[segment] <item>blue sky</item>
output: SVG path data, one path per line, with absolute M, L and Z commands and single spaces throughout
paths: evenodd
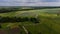
M 60 6 L 60 0 L 0 0 L 0 6 Z

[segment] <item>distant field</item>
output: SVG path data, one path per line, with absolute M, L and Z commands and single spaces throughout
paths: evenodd
M 23 11 L 19 11 L 6 13 L 1 13 L 0 16 L 5 17 L 9 16 L 10 17 L 15 17 L 13 16 L 20 17 L 36 17 L 36 15 L 38 15 L 40 20 L 40 23 L 36 24 L 35 24 L 31 22 L 22 22 L 16 23 L 18 22 L 14 23 L 3 23 L 2 25 L 2 29 L 8 29 L 6 28 L 10 26 L 12 28 L 15 26 L 20 25 L 25 26 L 27 30 L 31 32 L 33 34 L 40 34 L 38 33 L 45 34 L 60 34 L 60 16 L 56 16 L 58 15 L 56 13 L 60 11 L 60 8 L 56 8 L 58 9 L 47 9 L 35 10 Z M 49 12 L 50 13 L 45 13 L 45 12 Z M 52 14 L 51 15 L 51 13 L 52 13 Z

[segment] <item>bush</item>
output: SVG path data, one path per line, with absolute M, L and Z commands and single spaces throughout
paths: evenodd
M 0 22 L 24 22 L 28 21 L 36 23 L 39 23 L 39 19 L 37 18 L 33 18 L 23 17 L 25 18 L 17 17 L 11 17 L 13 18 L 7 17 L 1 17 L 0 15 Z

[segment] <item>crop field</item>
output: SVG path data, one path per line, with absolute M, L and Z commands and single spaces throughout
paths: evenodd
M 11 34 L 11 32 L 8 32 L 12 30 L 9 30 L 15 28 L 19 28 L 21 29 L 17 32 L 19 33 L 16 32 L 15 34 L 17 33 L 18 34 L 26 34 L 23 28 L 20 27 L 23 26 L 27 29 L 27 30 L 29 33 L 30 34 L 60 34 L 60 14 L 59 16 L 57 15 L 60 11 L 60 8 L 55 8 L 51 9 L 45 9 L 35 10 L 23 11 L 17 11 L 13 12 L 12 10 L 12 12 L 4 13 L 0 13 L 0 16 L 4 17 L 8 17 L 6 16 L 11 17 L 15 17 L 13 16 L 18 17 L 30 17 L 28 18 L 33 17 L 37 17 L 37 15 L 40 20 L 39 23 L 35 23 L 27 21 L 25 22 L 16 22 L 12 23 L 12 22 L 7 23 L 9 22 L 3 23 L 1 23 L 2 27 L 3 28 L 0 28 L 2 30 L 8 31 L 5 33 L 7 34 Z M 22 26 L 19 26 L 20 25 Z

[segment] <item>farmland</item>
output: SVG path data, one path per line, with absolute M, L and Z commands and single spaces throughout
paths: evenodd
M 16 18 L 21 17 L 30 17 L 28 18 L 32 17 L 36 17 L 40 19 L 39 23 L 35 23 L 27 21 L 25 22 L 17 22 L 11 23 L 13 22 L 6 23 L 8 22 L 4 23 L 1 23 L 2 27 L 1 29 L 4 29 L 10 31 L 8 29 L 10 28 L 19 27 L 18 25 L 24 26 L 27 30 L 28 31 L 32 34 L 60 34 L 60 14 L 58 17 L 57 14 L 58 12 L 59 14 L 60 8 L 54 8 L 52 9 L 39 9 L 41 10 L 37 9 L 39 10 L 34 10 L 22 11 L 17 11 L 13 12 L 12 10 L 12 12 L 4 13 L 0 13 L 0 16 L 3 17 L 12 17 L 10 18 L 14 17 L 18 17 Z M 24 30 L 21 28 L 20 28 L 21 30 L 20 31 L 24 32 L 21 34 L 25 34 Z M 38 16 L 39 17 L 36 16 L 37 14 Z M 19 32 L 18 34 L 20 34 Z

